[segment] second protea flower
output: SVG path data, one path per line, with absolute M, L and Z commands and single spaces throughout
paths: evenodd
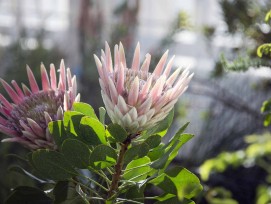
M 74 101 L 80 101 L 80 94 L 77 95 L 77 90 L 76 77 L 71 75 L 70 69 L 65 70 L 64 60 L 61 60 L 60 69 L 59 81 L 57 81 L 55 66 L 51 63 L 50 68 L 50 79 L 43 64 L 41 64 L 41 69 L 42 89 L 40 89 L 38 85 L 31 69 L 27 66 L 27 73 L 30 85 L 30 89 L 23 84 L 21 89 L 14 79 L 11 83 L 13 85 L 11 86 L 1 78 L 1 82 L 13 102 L 11 103 L 0 93 L 0 131 L 12 137 L 5 139 L 1 142 L 18 142 L 33 150 L 42 148 L 55 149 L 57 148 L 47 128 L 49 121 L 59 120 L 63 119 L 63 111 L 70 110 Z
M 152 127 L 165 118 L 172 109 L 180 96 L 185 92 L 191 79 L 194 74 L 189 75 L 189 71 L 187 69 L 181 72 L 181 68 L 177 69 L 174 73 L 170 75 L 174 57 L 173 56 L 167 64 L 168 51 L 163 55 L 152 73 L 149 72 L 149 68 L 151 57 L 150 53 L 145 56 L 147 57 L 140 68 L 140 46 L 138 44 L 135 50 L 132 64 L 130 68 L 127 67 L 124 49 L 121 43 L 114 48 L 114 66 L 113 66 L 110 48 L 106 42 L 105 49 L 105 53 L 102 49 L 101 60 L 95 55 L 94 56 L 100 77 L 99 81 L 101 86 L 101 91 L 103 100 L 108 113 L 113 123 L 117 123 L 127 130 L 130 133 L 137 133 L 141 131 Z

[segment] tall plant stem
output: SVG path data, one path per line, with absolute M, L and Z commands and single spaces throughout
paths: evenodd
M 129 135 L 126 140 L 121 144 L 121 147 L 117 161 L 117 164 L 115 166 L 115 173 L 113 174 L 112 181 L 110 188 L 108 192 L 108 198 L 112 197 L 117 189 L 118 189 L 118 185 L 121 177 L 123 165 L 124 160 L 124 156 L 131 142 L 131 138 Z

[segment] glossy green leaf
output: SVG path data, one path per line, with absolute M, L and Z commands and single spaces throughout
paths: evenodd
M 192 173 L 186 169 L 182 167 L 175 167 L 169 170 L 168 170 L 164 173 L 163 173 L 156 178 L 149 182 L 157 186 L 162 189 L 165 193 L 168 193 L 178 195 L 178 199 L 181 200 L 185 198 L 190 199 L 198 194 L 202 189 L 202 187 L 198 178 Z
M 90 151 L 87 145 L 80 141 L 76 139 L 68 139 L 63 142 L 63 144 L 61 150 L 65 157 L 72 166 L 82 169 L 87 168 L 89 165 Z
M 148 175 L 147 172 L 149 172 L 151 169 L 149 165 L 151 161 L 147 156 L 140 158 L 132 161 L 128 164 L 124 172 L 123 177 L 124 179 L 133 181 L 138 182 L 142 180 L 146 179 L 147 175 Z
M 32 203 L 52 204 L 53 203 L 52 199 L 47 196 L 44 192 L 39 189 L 33 187 L 25 186 L 21 186 L 16 188 L 11 192 L 11 193 L 5 202 L 5 204 L 12 204 L 27 203 L 31 204 Z
M 107 129 L 112 137 L 114 138 L 114 142 L 122 142 L 127 138 L 128 134 L 120 125 L 116 124 L 109 124 Z
M 151 161 L 157 160 L 159 158 L 165 153 L 164 144 L 162 143 L 160 143 L 160 145 L 153 149 L 149 151 L 147 156 L 151 159 Z
M 49 131 L 52 136 L 58 147 L 62 147 L 61 146 L 64 140 L 68 138 L 67 135 L 67 134 L 64 127 L 63 121 L 59 120 L 57 121 L 53 121 L 48 124 Z
M 181 127 L 175 135 L 167 144 L 163 146 L 163 148 L 165 151 L 163 155 L 156 160 L 151 164 L 151 167 L 155 169 L 165 169 L 173 159 L 177 156 L 178 152 L 183 145 L 190 140 L 193 136 L 192 134 L 182 134 L 188 125 L 188 123 L 187 123 L 182 127 Z
M 66 159 L 63 154 L 60 153 L 55 151 L 47 150 L 40 150 L 33 152 L 32 157 L 33 163 L 36 169 L 46 178 L 56 180 L 65 180 L 77 175 L 77 173 L 72 166 Z
M 129 149 L 127 151 L 124 156 L 124 163 L 126 163 L 126 164 L 135 159 L 136 159 L 146 156 L 148 153 L 150 148 L 149 147 L 146 143 L 144 143 L 137 145 L 133 146 Z
M 86 116 L 88 116 L 94 118 L 98 120 L 98 119 L 93 108 L 89 104 L 81 102 L 76 102 L 74 103 L 73 104 L 73 110 L 77 112 L 81 113 Z
M 171 124 L 173 120 L 174 116 L 174 109 L 172 109 L 169 113 L 167 117 L 161 121 L 155 126 L 152 128 L 146 131 L 148 132 L 144 133 L 148 136 L 156 134 L 162 136 L 164 136 L 167 132 L 167 131 Z
M 161 142 L 161 136 L 157 135 L 153 135 L 149 137 L 148 137 L 145 142 L 145 143 L 149 145 L 150 149 L 156 148 Z
M 105 128 L 103 124 L 98 120 L 94 118 L 91 118 L 87 116 L 86 116 L 81 119 L 80 128 L 80 135 L 78 135 L 79 138 L 87 144 L 96 146 L 100 144 L 106 144 L 105 132 Z
M 68 135 L 74 136 L 78 136 L 80 130 L 79 128 L 81 119 L 85 116 L 81 113 L 74 111 L 67 111 L 65 112 L 64 113 L 64 121 L 63 119 L 65 129 Z
M 114 149 L 106 145 L 100 145 L 96 147 L 95 148 L 92 152 L 90 158 L 90 164 L 93 168 L 97 169 L 101 169 L 115 165 L 117 160 L 117 155 Z

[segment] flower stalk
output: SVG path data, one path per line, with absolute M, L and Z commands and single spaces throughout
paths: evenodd
M 120 182 L 123 167 L 124 161 L 124 156 L 127 150 L 128 150 L 128 146 L 130 145 L 132 140 L 131 141 L 131 136 L 132 135 L 128 136 L 126 140 L 122 143 L 121 142 L 121 147 L 119 155 L 117 160 L 117 164 L 115 166 L 115 173 L 113 174 L 112 181 L 110 188 L 108 192 L 108 197 L 109 199 L 114 195 L 118 188 L 119 180 Z

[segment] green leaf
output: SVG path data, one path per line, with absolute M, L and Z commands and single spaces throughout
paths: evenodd
M 62 147 L 61 146 L 64 140 L 68 138 L 67 135 L 67 134 L 64 127 L 63 121 L 59 120 L 57 121 L 53 121 L 48 124 L 49 131 L 52 136 L 58 147 Z
M 174 114 L 174 109 L 172 109 L 169 113 L 167 117 L 165 118 L 155 126 L 152 128 L 146 131 L 148 132 L 144 133 L 149 136 L 149 135 L 153 135 L 156 134 L 162 136 L 164 136 L 167 132 L 167 131 L 171 124 L 173 120 Z
M 182 167 L 175 167 L 169 170 L 168 170 L 164 173 L 163 173 L 156 178 L 149 182 L 157 186 L 162 189 L 165 193 L 168 193 L 177 195 L 179 200 L 183 200 L 184 198 L 189 199 L 190 199 L 198 194 L 202 189 L 202 187 L 198 178 L 192 173 L 186 169 Z
M 160 143 L 160 145 L 153 149 L 149 151 L 148 155 L 147 155 L 151 160 L 152 161 L 156 160 L 162 156 L 165 152 L 164 145 L 163 143 Z
M 163 147 L 165 149 L 165 153 L 151 164 L 151 167 L 155 169 L 165 169 L 169 164 L 177 155 L 179 150 L 186 142 L 190 140 L 193 136 L 192 134 L 182 134 L 182 133 L 184 130 L 182 127 L 176 134 L 170 141 L 170 142 Z
M 161 136 L 157 135 L 153 135 L 149 137 L 148 137 L 145 142 L 145 143 L 149 145 L 150 149 L 153 149 L 157 147 L 161 142 Z
M 47 196 L 44 192 L 39 189 L 33 187 L 25 186 L 22 186 L 15 188 L 5 202 L 5 204 L 13 204 L 26 203 L 30 204 L 33 203 L 51 204 L 53 203 L 52 199 Z
M 45 177 L 49 179 L 58 180 L 65 180 L 77 175 L 77 173 L 71 165 L 65 158 L 64 155 L 58 152 L 49 150 L 40 150 L 33 152 L 32 157 L 33 163 L 36 169 Z
M 112 137 L 114 138 L 114 142 L 122 142 L 127 138 L 128 134 L 120 125 L 116 124 L 109 124 L 108 128 L 107 129 Z
M 105 124 L 105 119 L 106 111 L 104 107 L 100 107 L 99 110 L 99 118 L 101 123 L 104 124 Z
M 68 181 L 58 181 L 53 190 L 54 200 L 54 204 L 58 204 L 59 202 L 59 204 L 63 202 L 67 199 L 68 195 L 69 183 Z
M 105 132 L 105 128 L 103 124 L 98 120 L 94 118 L 91 118 L 87 116 L 86 116 L 82 118 L 80 124 L 80 135 L 78 136 L 80 140 L 84 141 L 87 144 L 96 146 L 100 144 L 108 144 L 106 143 Z
M 271 99 L 264 101 L 262 105 L 261 110 L 262 113 L 267 112 L 271 112 Z
M 146 156 L 132 161 L 131 161 L 127 166 L 124 172 L 123 177 L 124 179 L 133 181 L 138 182 L 142 180 L 145 180 L 148 174 L 146 174 L 147 172 L 151 170 L 149 163 L 152 161 Z
M 149 147 L 146 143 L 144 143 L 137 145 L 133 146 L 129 149 L 127 151 L 124 156 L 124 163 L 126 163 L 126 164 L 135 159 L 136 159 L 146 156 L 148 153 L 150 148 Z
M 77 102 L 73 103 L 73 110 L 77 112 L 81 113 L 86 116 L 88 116 L 92 118 L 94 118 L 98 120 L 98 119 L 93 108 L 89 104 L 81 102 Z
M 72 166 L 82 169 L 84 169 L 88 167 L 89 163 L 90 151 L 87 145 L 80 141 L 75 139 L 68 139 L 63 142 L 63 144 L 61 150 L 64 155 Z
M 117 155 L 114 149 L 106 145 L 100 145 L 96 147 L 95 148 L 92 152 L 90 158 L 90 165 L 95 169 L 101 169 L 115 165 L 117 160 Z
M 64 113 L 64 126 L 67 133 L 72 136 L 76 136 L 77 137 L 79 133 L 80 129 L 79 128 L 81 119 L 85 116 L 81 113 L 74 111 L 67 111 L 65 112 Z
M 134 186 L 130 188 L 126 191 L 125 196 L 125 198 L 130 199 L 139 198 L 143 198 L 144 196 L 144 188 L 138 188 L 138 186 Z M 143 203 L 143 200 L 142 201 Z

